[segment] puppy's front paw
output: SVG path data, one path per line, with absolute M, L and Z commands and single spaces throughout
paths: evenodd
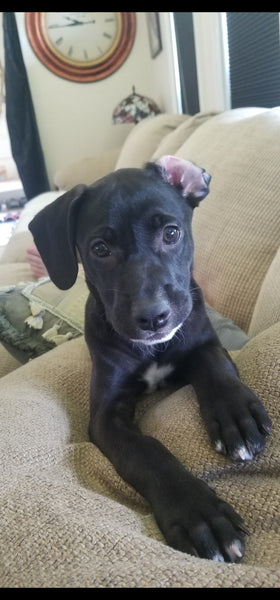
M 262 451 L 265 445 L 267 437 L 271 432 L 271 421 L 266 411 L 261 402 L 251 389 L 244 385 L 241 381 L 237 380 L 225 388 L 222 393 L 204 408 L 204 416 L 212 444 L 217 451 L 227 455 L 234 460 L 244 461 L 253 459 L 256 455 Z
M 202 481 L 194 478 L 191 484 L 184 490 L 184 483 L 180 477 L 181 488 L 179 494 L 173 489 L 172 501 L 166 507 L 162 497 L 159 518 L 158 507 L 155 511 L 158 523 L 164 534 L 168 544 L 176 549 L 199 557 L 221 562 L 237 562 L 243 557 L 245 548 L 244 539 L 245 534 L 249 534 L 241 518 L 229 504 L 219 498 L 212 489 Z

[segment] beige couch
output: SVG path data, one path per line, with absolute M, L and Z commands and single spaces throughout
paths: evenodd
M 243 516 L 252 535 L 246 540 L 246 554 L 241 563 L 234 565 L 203 560 L 174 550 L 166 545 L 146 502 L 117 475 L 113 466 L 88 439 L 90 360 L 83 336 L 83 310 L 87 293 L 82 270 L 73 289 L 63 293 L 45 279 L 37 287 L 25 257 L 26 246 L 33 240 L 26 227 L 35 211 L 59 195 L 61 191 L 44 194 L 29 202 L 1 260 L 0 271 L 2 302 L 2 334 L 0 395 L 1 490 L 0 587 L 206 587 L 264 587 L 278 588 L 280 584 L 280 182 L 280 109 L 243 108 L 216 115 L 161 115 L 143 121 L 132 130 L 119 152 L 113 151 L 105 157 L 91 157 L 56 174 L 55 184 L 63 191 L 81 180 L 89 183 L 113 168 L 139 166 L 164 154 L 175 154 L 203 166 L 212 175 L 211 193 L 194 212 L 195 276 L 211 306 L 242 329 L 250 339 L 233 355 L 243 380 L 260 395 L 272 419 L 273 429 L 264 452 L 250 463 L 235 464 L 212 449 L 201 421 L 194 393 L 190 385 L 173 392 L 167 390 L 146 398 L 140 406 L 137 417 L 142 431 L 159 439 L 196 474 L 205 480 Z M 5 336 L 6 311 L 18 308 L 20 297 L 23 303 L 23 322 L 9 322 L 9 336 Z M 41 323 L 42 329 L 34 329 L 34 323 Z

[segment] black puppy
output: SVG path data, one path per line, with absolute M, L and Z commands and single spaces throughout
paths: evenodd
M 235 460 L 250 460 L 264 448 L 266 436 L 270 431 L 270 419 L 256 395 L 242 383 L 228 354 L 223 350 L 206 314 L 202 292 L 193 278 L 193 243 L 191 225 L 193 209 L 207 194 L 210 175 L 192 163 L 167 155 L 154 164 L 149 164 L 143 169 L 119 169 L 89 186 L 78 185 L 39 212 L 30 224 L 30 230 L 52 280 L 59 288 L 66 289 L 74 284 L 77 274 L 77 249 L 82 261 L 90 294 L 86 306 L 85 335 L 94 366 L 91 379 L 90 406 L 90 438 L 111 461 L 120 475 L 150 502 L 158 524 L 169 544 L 179 550 L 214 560 L 235 562 L 243 556 L 245 527 L 242 520 L 229 504 L 220 499 L 205 483 L 194 476 L 157 440 L 142 434 L 134 422 L 135 405 L 140 393 L 153 388 L 164 380 L 193 385 L 211 441 L 216 450 Z

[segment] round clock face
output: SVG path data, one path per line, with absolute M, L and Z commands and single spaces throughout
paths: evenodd
M 135 13 L 113 12 L 51 12 L 33 13 L 26 13 L 26 27 L 29 40 L 39 59 L 52 71 L 60 76 L 74 81 L 87 82 L 98 80 L 108 76 L 121 66 L 131 50 L 135 35 Z

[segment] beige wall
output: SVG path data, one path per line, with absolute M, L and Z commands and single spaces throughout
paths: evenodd
M 177 112 L 178 108 L 176 97 L 169 17 L 169 13 L 160 13 L 163 50 L 155 59 L 151 59 L 146 18 L 146 12 L 136 13 L 136 38 L 131 53 L 120 69 L 106 79 L 92 83 L 83 84 L 71 82 L 56 76 L 42 65 L 30 47 L 25 30 L 25 12 L 17 12 L 16 16 L 22 50 L 29 79 L 39 131 L 49 177 L 51 184 L 55 172 L 65 165 L 85 157 L 121 144 L 132 126 L 112 125 L 112 113 L 118 102 L 131 93 L 133 84 L 137 92 L 152 97 L 158 104 L 162 111 Z

